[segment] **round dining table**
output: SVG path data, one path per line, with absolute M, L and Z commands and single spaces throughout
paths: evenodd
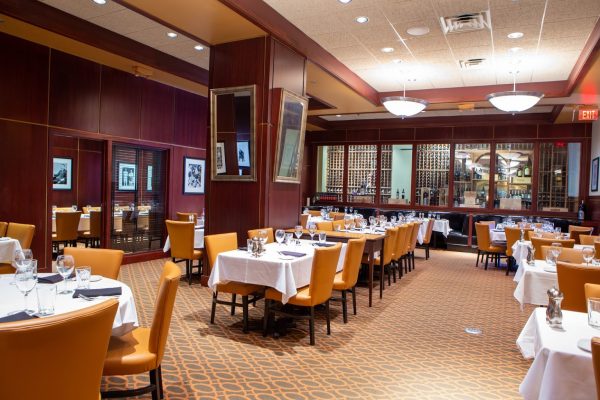
M 119 304 L 113 324 L 111 336 L 122 336 L 139 326 L 138 318 L 134 298 L 131 289 L 123 282 L 104 277 L 97 281 L 90 283 L 90 289 L 121 287 L 122 294 L 118 296 Z M 10 314 L 24 310 L 24 304 L 23 294 L 18 290 L 16 285 L 12 284 L 14 281 L 14 275 L 10 274 L 0 275 L 0 317 L 4 317 Z M 78 310 L 95 305 L 107 299 L 109 297 L 96 297 L 91 300 L 85 300 L 81 298 L 73 298 L 73 293 L 65 294 L 60 294 L 56 293 L 55 315 Z M 36 287 L 28 294 L 28 308 L 38 309 L 38 301 Z M 77 283 L 73 280 L 69 280 L 67 284 L 70 290 L 76 289 Z M 64 287 L 64 282 L 62 281 L 54 284 L 60 292 Z M 38 277 L 44 277 L 57 274 L 45 273 L 39 273 Z M 47 283 L 39 283 L 36 285 L 52 285 Z

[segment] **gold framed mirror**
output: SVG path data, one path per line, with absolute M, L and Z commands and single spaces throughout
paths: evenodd
M 280 104 L 278 117 L 277 140 L 276 155 L 274 171 L 274 182 L 300 183 L 302 171 L 302 161 L 304 146 L 304 141 L 308 104 L 308 100 L 289 91 L 284 89 L 280 89 Z
M 212 89 L 210 101 L 211 111 L 211 174 L 212 180 L 242 181 L 256 181 L 256 165 L 255 148 L 256 144 L 255 127 L 256 116 L 255 101 L 256 90 L 255 85 Z

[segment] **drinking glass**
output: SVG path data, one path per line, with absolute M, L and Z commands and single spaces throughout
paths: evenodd
M 314 223 L 310 223 L 308 227 L 309 235 L 310 233 L 311 241 L 315 240 L 314 239 L 314 235 L 316 231 L 316 225 Z
M 352 217 L 348 214 L 344 216 L 344 224 L 345 230 L 348 230 L 352 219 Z
M 284 242 L 287 245 L 289 245 L 293 239 L 293 234 L 291 233 L 285 233 Z
M 266 244 L 268 237 L 267 231 L 265 230 L 259 230 L 258 233 L 258 237 L 264 246 L 265 243 Z
M 30 249 L 22 249 L 24 250 L 19 250 L 15 251 L 14 259 L 15 263 L 15 267 L 18 269 L 26 267 L 30 265 L 31 263 L 32 257 L 32 253 Z
M 294 235 L 295 235 L 297 240 L 295 244 L 300 245 L 300 238 L 302 237 L 303 231 L 303 227 L 300 225 L 296 225 L 295 228 Z
M 56 286 L 51 284 L 40 284 L 36 285 L 36 289 L 38 300 L 38 311 L 39 315 L 44 316 L 53 315 L 55 311 Z
M 35 310 L 28 309 L 28 295 L 31 290 L 36 286 L 37 280 L 34 276 L 32 265 L 22 268 L 17 269 L 14 276 L 16 285 L 19 290 L 23 293 L 24 297 L 24 311 L 30 314 L 35 313 Z
M 280 244 L 284 241 L 285 235 L 285 231 L 281 229 L 277 229 L 275 233 L 275 238 L 278 244 Z
M 191 222 L 196 222 L 193 220 L 195 220 L 194 216 L 195 215 L 191 214 L 188 216 L 188 220 Z
M 390 218 L 391 223 L 395 225 L 396 221 L 396 216 L 394 215 L 393 214 Z
M 594 328 L 600 328 L 600 298 L 589 297 L 587 300 L 588 322 L 589 325 Z
M 73 271 L 75 265 L 73 257 L 69 255 L 61 255 L 57 257 L 56 264 L 57 270 L 62 277 L 64 282 L 64 289 L 58 294 L 68 294 L 74 292 L 68 289 L 68 279 Z
M 325 243 L 326 241 L 326 233 L 324 232 L 320 232 L 318 238 L 319 243 Z
M 77 286 L 78 288 L 89 289 L 90 285 L 91 269 L 91 267 L 87 266 L 83 266 L 75 269 L 76 273 Z
M 583 257 L 586 262 L 586 263 L 589 268 L 589 264 L 591 260 L 594 258 L 595 252 L 594 248 L 588 247 L 584 247 L 582 250 Z
M 72 207 L 71 207 L 73 212 L 76 212 L 77 210 L 77 205 L 72 205 Z

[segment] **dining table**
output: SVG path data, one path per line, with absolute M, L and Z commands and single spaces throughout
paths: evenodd
M 8 237 L 0 237 L 0 263 L 10 263 L 14 260 L 15 252 L 22 249 L 19 241 L 16 239 Z
M 139 326 L 138 316 L 132 291 L 125 283 L 105 277 L 95 276 L 99 280 L 90 282 L 90 289 L 121 287 L 121 293 L 118 297 L 119 305 L 112 326 L 112 336 L 122 336 Z M 23 295 L 12 282 L 14 282 L 14 275 L 10 274 L 0 275 L 0 318 L 15 312 L 21 311 L 24 306 Z M 89 301 L 81 298 L 73 298 L 73 293 L 65 294 L 57 293 L 55 299 L 55 315 L 74 311 L 95 305 L 107 299 L 105 296 L 93 297 Z M 37 311 L 37 292 L 35 287 L 28 295 L 28 305 Z M 68 289 L 76 289 L 77 283 L 73 280 L 67 280 Z M 57 287 L 57 291 L 61 291 L 65 285 L 64 281 L 53 284 Z M 52 273 L 39 273 L 38 277 L 46 277 L 56 275 Z M 35 286 L 42 285 L 52 285 L 51 283 L 39 283 Z
M 587 313 L 568 311 L 563 310 L 562 328 L 552 328 L 546 322 L 546 308 L 536 308 L 532 313 L 521 332 L 516 343 L 524 359 L 534 359 L 518 390 L 525 400 L 591 400 L 596 399 L 596 388 L 591 351 L 591 337 L 600 336 L 600 331 L 589 326 Z
M 270 243 L 265 245 L 265 251 L 258 257 L 248 252 L 245 248 L 219 253 L 217 257 L 208 281 L 208 287 L 215 291 L 218 284 L 233 281 L 259 285 L 273 288 L 282 293 L 282 304 L 286 302 L 297 293 L 297 289 L 309 285 L 312 272 L 312 266 L 317 242 L 301 239 L 299 244 L 288 244 Z M 337 273 L 343 269 L 344 261 L 347 246 L 344 242 L 336 269 Z

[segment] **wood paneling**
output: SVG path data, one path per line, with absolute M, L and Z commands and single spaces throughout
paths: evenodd
M 4 56 L 0 65 L 0 77 L 2 77 L 2 85 L 0 91 L 0 117 L 22 121 L 29 121 L 43 124 L 47 122 L 48 96 L 48 75 L 49 49 L 45 47 L 1 33 L 0 34 L 0 47 Z
M 53 50 L 51 54 L 49 109 L 49 124 L 55 126 L 91 132 L 98 132 L 99 124 L 100 78 L 100 65 L 77 57 Z
M 175 90 L 175 97 L 174 128 L 174 138 L 173 142 L 180 145 L 198 148 L 206 148 L 207 124 L 208 102 L 206 98 L 187 92 L 180 90 Z
M 405 128 L 403 129 L 399 128 L 397 129 L 384 129 L 380 130 L 380 136 L 381 140 L 391 140 L 389 141 L 398 140 L 403 140 L 401 141 L 407 140 L 411 141 L 414 140 L 415 131 L 414 128 Z
M 184 177 L 183 172 L 184 157 L 188 157 L 202 159 L 206 159 L 206 150 L 192 149 L 174 146 L 172 150 L 172 154 L 170 168 L 170 182 L 171 186 L 169 208 L 170 211 L 168 217 L 172 219 L 176 219 L 176 212 L 195 212 L 199 215 L 205 207 L 205 194 L 195 194 L 183 195 L 183 181 Z M 208 176 L 204 170 L 205 188 L 205 193 L 207 188 L 206 181 Z
M 102 67 L 102 77 L 100 113 L 100 132 L 106 134 L 136 139 L 140 139 L 141 116 L 141 79 L 122 71 L 107 67 Z
M 347 131 L 347 142 L 371 142 L 379 140 L 379 129 L 360 129 L 358 130 Z
M 494 130 L 493 126 L 478 126 L 473 127 L 453 127 L 453 138 L 456 140 L 487 139 L 492 140 L 494 135 Z
M 423 141 L 439 140 L 443 141 L 452 139 L 452 127 L 442 127 L 440 128 L 416 128 L 415 133 L 415 139 L 418 141 L 424 140 Z
M 304 96 L 305 88 L 305 74 L 306 68 L 304 58 L 293 50 L 277 41 L 271 41 L 273 46 L 272 51 L 272 63 L 271 88 L 284 88 L 300 96 Z
M 499 140 L 510 139 L 532 139 L 537 137 L 537 125 L 515 125 L 513 126 L 496 126 L 494 129 L 494 138 Z
M 144 79 L 142 83 L 141 124 L 141 139 L 146 140 L 168 143 L 173 142 L 174 122 L 174 103 L 175 89 L 169 86 L 158 83 L 150 80 Z

